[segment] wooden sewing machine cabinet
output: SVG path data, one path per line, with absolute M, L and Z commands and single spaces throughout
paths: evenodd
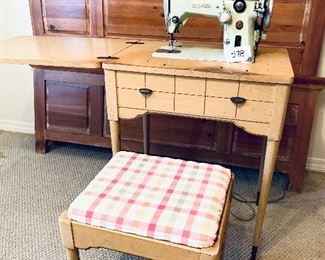
M 226 121 L 232 123 L 250 133 L 258 135 L 266 136 L 265 158 L 262 168 L 261 183 L 252 254 L 256 255 L 257 248 L 260 242 L 261 233 L 277 155 L 286 113 L 290 90 L 290 86 L 293 81 L 293 72 L 287 50 L 283 49 L 261 49 L 255 63 L 230 63 L 208 62 L 193 60 L 185 60 L 154 58 L 151 54 L 165 44 L 165 42 L 155 41 L 145 41 L 140 44 L 134 44 L 102 63 L 105 73 L 105 85 L 107 96 L 107 104 L 113 153 L 120 151 L 120 119 L 131 119 L 142 115 L 154 113 Z

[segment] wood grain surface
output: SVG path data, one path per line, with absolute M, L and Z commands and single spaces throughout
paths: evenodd
M 128 47 L 127 39 L 88 38 L 74 37 L 33 36 L 21 36 L 0 42 L 0 63 L 27 64 L 38 66 L 63 67 L 89 69 L 101 68 L 101 63 L 106 57 L 111 56 Z

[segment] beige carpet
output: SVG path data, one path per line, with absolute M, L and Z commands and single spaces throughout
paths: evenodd
M 43 155 L 34 154 L 34 139 L 32 135 L 14 134 L 0 131 L 0 260 L 7 260 L 54 260 L 65 259 L 64 252 L 61 243 L 57 226 L 57 218 L 60 214 L 106 163 L 110 157 L 110 150 L 67 144 L 54 144 L 50 153 Z M 311 173 L 307 175 L 305 187 L 301 194 L 289 193 L 281 202 L 269 205 L 264 228 L 262 244 L 259 249 L 259 259 L 325 259 L 325 173 Z M 231 216 L 228 231 L 225 259 L 249 259 L 253 232 L 254 220 L 249 222 L 242 222 Z M 81 251 L 81 260 L 128 259 L 138 259 L 132 256 L 106 250 L 95 250 Z M 256 173 L 241 175 L 239 170 L 235 190 L 246 197 L 253 196 L 256 183 Z M 232 205 L 232 210 L 245 216 L 250 213 L 244 204 L 234 201 Z M 272 197 L 279 197 L 279 186 L 284 176 L 275 175 Z

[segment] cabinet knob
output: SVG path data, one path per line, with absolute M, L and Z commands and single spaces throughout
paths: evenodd
M 55 26 L 52 24 L 50 24 L 49 29 L 50 30 L 55 30 Z
M 230 100 L 235 104 L 244 104 L 246 101 L 246 99 L 242 97 L 231 97 Z
M 152 90 L 147 88 L 141 88 L 140 87 L 139 92 L 144 95 L 148 95 L 152 93 Z

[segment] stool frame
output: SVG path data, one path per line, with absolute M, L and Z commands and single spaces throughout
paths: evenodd
M 223 259 L 223 253 L 225 244 L 226 232 L 230 208 L 232 195 L 234 175 L 232 174 L 226 196 L 226 200 L 219 227 L 215 243 L 212 247 L 200 249 L 174 243 L 140 236 L 128 233 L 108 229 L 81 223 L 68 219 L 66 210 L 59 216 L 59 226 L 62 240 L 68 260 L 79 260 L 79 249 L 100 248 L 105 248 L 152 259 L 181 260 L 216 260 Z

